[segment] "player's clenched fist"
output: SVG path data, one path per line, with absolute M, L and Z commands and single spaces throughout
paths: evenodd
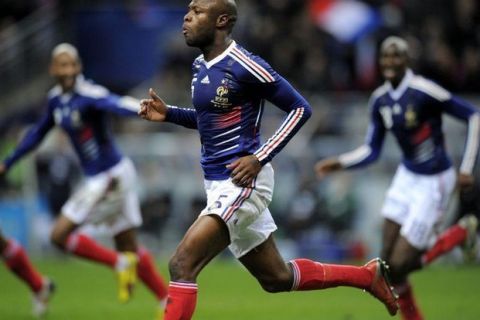
M 163 100 L 158 96 L 151 87 L 149 90 L 150 99 L 145 99 L 141 100 L 140 105 L 140 109 L 138 113 L 140 117 L 147 120 L 160 122 L 165 121 L 166 117 L 167 110 L 167 106 Z

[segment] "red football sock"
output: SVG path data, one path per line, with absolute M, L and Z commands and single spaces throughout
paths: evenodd
M 398 302 L 400 309 L 400 313 L 403 320 L 422 320 L 423 317 L 416 303 L 411 286 L 408 282 L 402 284 L 394 286 L 396 292 L 399 296 Z
M 369 287 L 372 280 L 372 276 L 369 271 L 362 267 L 343 265 L 325 264 L 305 259 L 298 259 L 290 261 L 290 262 L 293 267 L 294 278 L 294 282 L 292 287 L 292 291 L 314 290 L 340 286 L 347 286 L 365 289 Z
M 467 230 L 457 224 L 448 229 L 439 236 L 433 247 L 426 252 L 422 255 L 422 261 L 423 265 L 429 264 L 437 258 L 442 255 L 450 251 L 458 245 L 462 244 L 465 240 L 467 236 Z
M 190 320 L 192 317 L 195 309 L 197 298 L 197 294 L 198 288 L 196 283 L 192 283 L 172 282 L 171 280 L 168 290 L 168 298 L 164 316 L 164 320 Z
M 68 251 L 80 257 L 107 265 L 113 268 L 115 267 L 119 254 L 115 251 L 108 248 L 102 246 L 90 238 L 85 235 L 81 234 L 73 234 L 68 237 L 66 247 Z
M 167 287 L 162 277 L 156 270 L 153 257 L 151 255 L 145 248 L 140 248 L 137 253 L 139 260 L 137 267 L 137 273 L 139 277 L 150 290 L 156 295 L 157 299 L 161 301 L 166 298 L 167 294 Z
M 13 272 L 20 278 L 26 282 L 29 286 L 33 292 L 39 292 L 42 288 L 43 281 L 42 277 L 38 271 L 34 267 L 31 263 L 24 249 L 16 242 L 10 239 L 6 248 L 2 253 L 2 255 L 8 268 Z

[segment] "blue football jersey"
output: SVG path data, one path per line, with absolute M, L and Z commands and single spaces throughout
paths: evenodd
M 265 61 L 249 52 L 233 41 L 231 45 L 221 54 L 207 63 L 201 54 L 194 62 L 192 69 L 193 75 L 191 87 L 192 93 L 193 108 L 180 108 L 169 106 L 167 114 L 167 120 L 199 131 L 202 148 L 201 164 L 207 180 L 220 180 L 227 179 L 231 172 L 226 165 L 243 156 L 255 154 L 262 165 L 270 161 L 296 133 L 311 114 L 311 108 L 305 99 L 283 78 L 272 69 Z M 260 127 L 265 99 L 288 113 L 281 126 L 272 137 L 262 144 L 260 140 Z
M 120 115 L 131 116 L 137 115 L 139 107 L 139 101 L 130 97 L 121 97 L 111 93 L 105 88 L 87 80 L 80 74 L 76 80 L 74 91 L 64 94 L 59 84 L 50 90 L 48 96 L 48 109 L 41 119 L 31 128 L 15 150 L 5 161 L 7 168 L 11 166 L 19 159 L 38 145 L 51 128 L 57 125 L 61 127 L 69 137 L 74 149 L 77 154 L 84 173 L 89 176 L 97 174 L 112 167 L 119 162 L 122 156 L 114 142 L 109 126 L 107 113 L 112 112 Z
M 365 144 L 354 151 L 342 155 L 338 158 L 344 167 L 349 168 L 364 166 L 376 160 L 380 153 L 386 131 L 391 131 L 395 137 L 403 155 L 402 163 L 407 169 L 420 174 L 436 174 L 452 166 L 451 160 L 446 150 L 442 125 L 442 115 L 445 113 L 468 123 L 468 131 L 463 159 L 460 168 L 460 173 L 471 174 L 477 157 L 480 128 L 480 117 L 478 111 L 472 106 L 433 82 L 423 77 L 414 74 L 411 70 L 407 70 L 406 75 L 395 90 L 388 81 L 375 90 L 371 97 L 369 104 L 371 118 Z

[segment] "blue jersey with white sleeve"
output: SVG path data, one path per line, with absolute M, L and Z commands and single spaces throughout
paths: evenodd
M 442 127 L 442 113 L 447 114 L 464 121 L 468 124 L 468 132 L 460 172 L 466 174 L 472 174 L 478 151 L 480 128 L 480 116 L 477 110 L 471 105 L 455 96 L 430 80 L 414 74 L 410 69 L 406 73 L 396 90 L 387 82 L 375 90 L 370 100 L 370 124 L 365 144 L 353 151 L 339 156 L 339 160 L 343 167 L 352 168 L 364 166 L 376 160 L 380 153 L 386 131 L 391 131 L 395 137 L 403 154 L 402 164 L 411 171 L 420 174 L 436 174 L 449 168 L 452 164 L 446 149 Z
M 263 165 L 270 161 L 286 144 L 295 134 L 309 117 L 311 113 L 311 108 L 307 102 L 284 78 L 279 75 L 263 60 L 247 51 L 239 45 L 232 41 L 231 45 L 220 55 L 208 62 L 204 60 L 203 55 L 199 56 L 193 63 L 192 96 L 193 108 L 188 109 L 169 106 L 166 121 L 173 122 L 199 131 L 202 147 L 202 156 L 201 163 L 206 180 L 224 180 L 230 176 L 231 170 L 225 166 L 240 157 L 254 154 Z M 270 101 L 288 114 L 279 128 L 272 137 L 262 144 L 260 140 L 260 126 L 265 100 Z
M 32 150 L 39 144 L 50 129 L 57 125 L 61 127 L 69 137 L 74 149 L 77 154 L 84 173 L 89 176 L 95 175 L 112 167 L 119 162 L 122 156 L 114 142 L 109 126 L 107 113 L 111 112 L 126 116 L 136 116 L 139 108 L 139 101 L 130 97 L 122 97 L 111 93 L 105 88 L 92 82 L 85 80 L 83 76 L 78 75 L 73 92 L 63 93 L 59 84 L 49 91 L 48 98 L 48 110 L 38 122 L 31 128 L 15 150 L 5 161 L 7 169 L 28 152 Z

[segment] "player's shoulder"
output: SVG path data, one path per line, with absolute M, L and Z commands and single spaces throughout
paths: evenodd
M 235 71 L 239 74 L 241 78 L 254 78 L 263 83 L 275 82 L 277 75 L 270 65 L 263 59 L 247 50 L 240 45 L 236 43 L 229 48 L 228 56 L 235 62 Z
M 97 99 L 103 98 L 107 97 L 110 93 L 109 90 L 102 86 L 93 82 L 93 81 L 85 79 L 84 77 L 80 75 L 77 79 L 75 86 L 75 90 L 79 95 L 90 98 Z
M 198 66 L 205 63 L 204 55 L 202 54 L 201 54 L 195 58 L 192 64 L 193 67 Z
M 388 93 L 388 91 L 389 87 L 388 87 L 387 83 L 385 83 L 381 85 L 374 90 L 371 95 L 372 98 L 376 99 L 380 98 Z
M 369 100 L 369 104 L 372 108 L 380 99 L 388 94 L 389 87 L 388 86 L 386 82 L 375 89 L 372 93 Z
M 445 101 L 451 99 L 451 93 L 433 81 L 422 76 L 418 75 L 414 75 L 409 83 L 409 87 L 431 97 L 439 101 Z
M 62 89 L 60 85 L 56 85 L 48 91 L 47 96 L 48 99 L 51 100 L 61 95 L 62 93 Z

